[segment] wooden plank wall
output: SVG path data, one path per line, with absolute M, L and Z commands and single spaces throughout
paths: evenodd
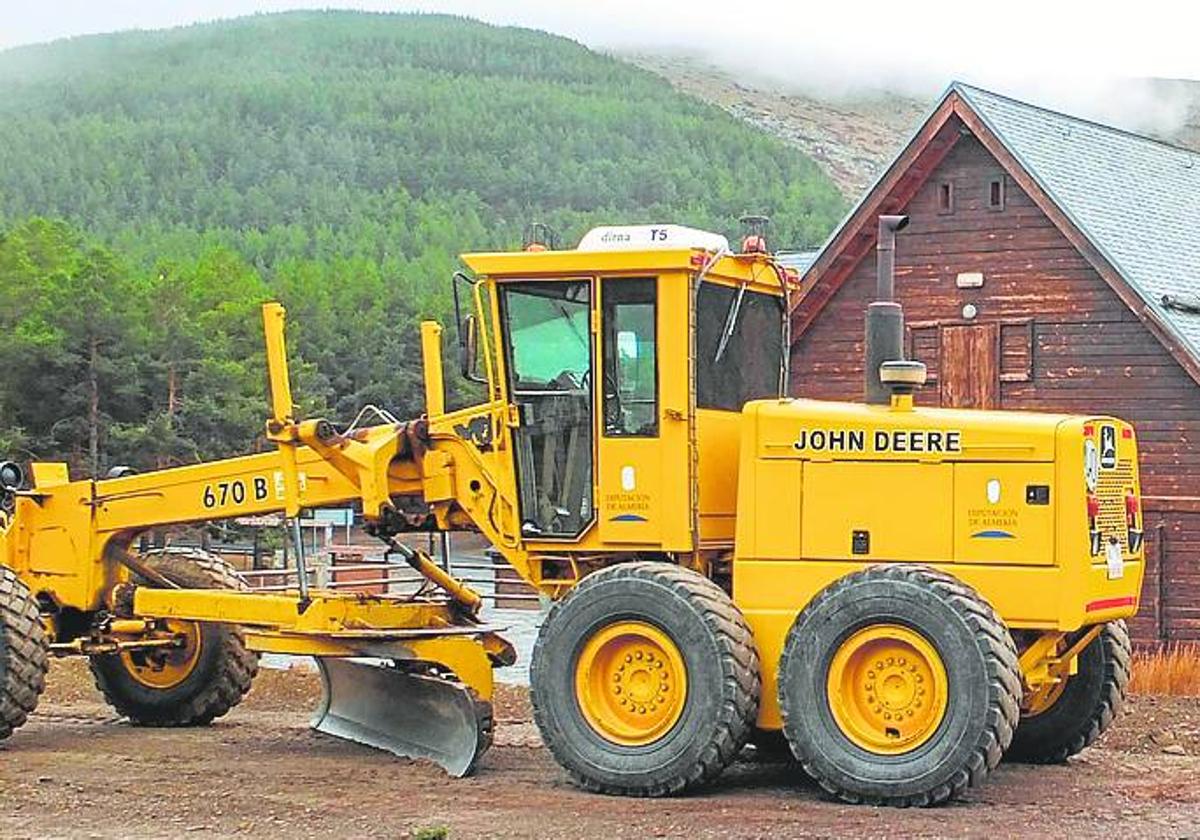
M 906 312 L 912 355 L 928 364 L 934 379 L 918 396 L 919 404 L 939 404 L 937 374 L 939 326 L 963 324 L 962 306 L 972 302 L 979 311 L 974 323 L 1000 323 L 999 408 L 1115 414 L 1135 424 L 1141 447 L 1142 487 L 1146 500 L 1147 556 L 1150 560 L 1141 611 L 1133 626 L 1137 641 L 1200 640 L 1200 447 L 1200 389 L 1011 178 L 1006 178 L 1004 210 L 988 210 L 989 181 L 1005 175 L 1000 166 L 974 137 L 962 137 L 908 204 L 911 225 L 898 236 L 896 293 Z M 792 345 L 792 393 L 831 399 L 861 399 L 863 310 L 874 290 L 875 263 L 873 250 L 854 268 L 847 282 Z M 944 180 L 954 183 L 954 212 L 940 214 L 937 191 Z M 962 272 L 983 272 L 985 285 L 978 289 L 957 289 L 956 278 Z M 1165 539 L 1165 564 L 1160 587 L 1158 563 L 1160 533 Z M 802 301 L 794 316 L 799 324 L 809 315 Z

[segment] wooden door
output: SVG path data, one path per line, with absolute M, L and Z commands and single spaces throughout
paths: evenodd
M 939 370 L 941 406 L 946 407 L 989 409 L 997 407 L 999 402 L 999 323 L 980 324 L 943 327 L 941 331 Z

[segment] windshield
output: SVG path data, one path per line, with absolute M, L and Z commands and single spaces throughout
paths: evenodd
M 542 387 L 561 389 L 579 387 L 590 366 L 588 285 L 584 283 L 544 283 L 507 287 L 505 296 L 508 333 L 511 344 L 511 379 L 514 390 Z

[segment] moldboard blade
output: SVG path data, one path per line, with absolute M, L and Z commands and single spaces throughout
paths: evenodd
M 490 704 L 478 701 L 470 690 L 459 684 L 435 677 L 407 673 L 389 665 L 370 664 L 349 659 L 316 657 L 322 677 L 324 692 L 321 705 L 311 723 L 317 731 L 385 750 L 402 757 L 430 759 L 443 767 L 452 777 L 468 776 L 491 742 Z

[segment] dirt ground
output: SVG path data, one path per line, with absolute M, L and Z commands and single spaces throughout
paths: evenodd
M 432 765 L 400 759 L 309 731 L 306 721 L 320 689 L 311 673 L 263 671 L 246 702 L 210 728 L 190 730 L 134 729 L 115 717 L 98 697 L 82 662 L 56 662 L 43 703 L 29 723 L 0 747 L 0 838 L 220 837 L 393 838 L 444 826 L 451 838 L 498 837 L 578 838 L 667 837 L 1002 837 L 1043 836 L 1074 838 L 1200 837 L 1200 699 L 1136 697 L 1104 742 L 1061 767 L 1002 766 L 963 802 L 924 811 L 845 806 L 825 799 L 816 787 L 785 765 L 741 761 L 703 794 L 668 800 L 634 800 L 587 795 L 572 788 L 539 742 L 524 689 L 502 688 L 497 701 L 497 741 L 474 778 L 452 781 Z

